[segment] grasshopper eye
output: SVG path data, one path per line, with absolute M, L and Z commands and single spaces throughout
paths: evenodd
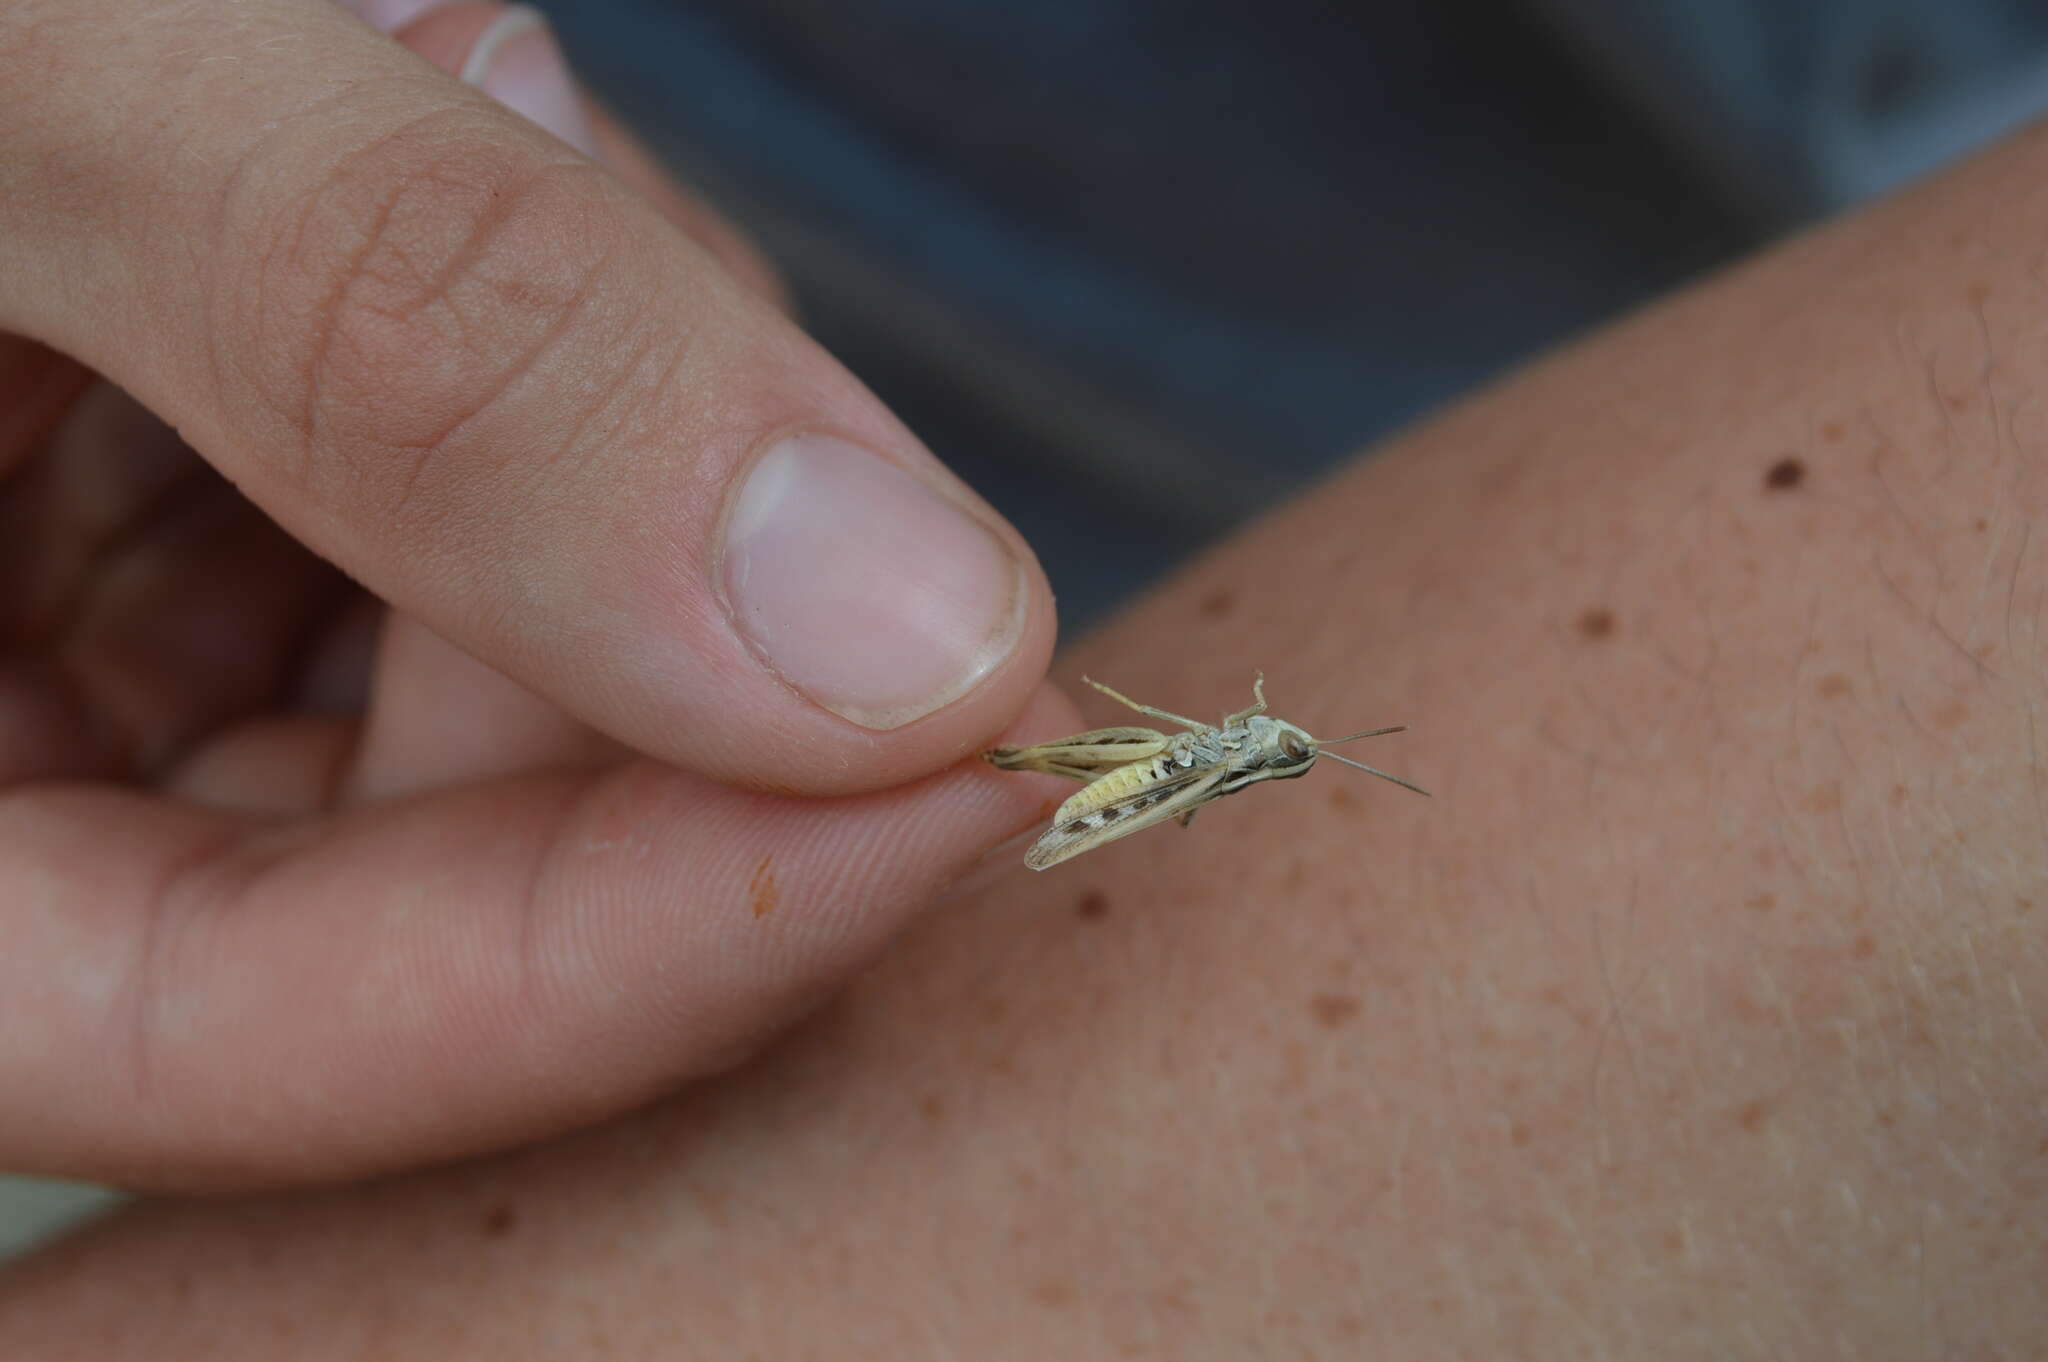
M 1283 732 L 1280 737 L 1279 744 L 1282 753 L 1290 762 L 1297 763 L 1308 760 L 1313 754 L 1311 746 L 1299 736 L 1290 732 Z

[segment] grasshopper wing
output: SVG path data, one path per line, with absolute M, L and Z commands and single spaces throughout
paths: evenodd
M 1023 747 L 994 748 L 984 753 L 984 758 L 1000 769 L 1037 771 L 1087 781 L 1134 762 L 1145 761 L 1165 750 L 1170 741 L 1164 734 L 1148 728 L 1124 726 L 1090 731 L 1052 742 Z
M 1062 821 L 1058 821 L 1025 853 L 1025 865 L 1039 871 L 1155 824 L 1161 823 L 1217 797 L 1228 768 L 1220 764 L 1186 771 L 1163 780 L 1144 783 L 1097 807 L 1080 809 Z M 1089 793 L 1085 789 L 1074 797 L 1079 802 Z

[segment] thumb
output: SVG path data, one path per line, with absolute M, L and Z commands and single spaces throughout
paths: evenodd
M 1053 633 L 1050 597 L 1034 560 L 1013 531 L 921 448 L 856 382 L 703 249 L 579 154 L 319 0 L 140 8 L 105 0 L 28 0 L 0 11 L 0 240 L 15 268 L 0 276 L 0 323 L 78 355 L 138 395 L 295 535 L 477 656 L 628 744 L 717 778 L 817 794 L 891 785 L 956 760 L 1021 709 L 1043 672 Z

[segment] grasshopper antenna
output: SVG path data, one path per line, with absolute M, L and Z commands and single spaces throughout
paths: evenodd
M 1404 779 L 1360 762 L 1355 761 L 1334 753 L 1320 753 L 1320 755 L 1374 775 L 1422 795 L 1430 798 L 1430 792 Z
M 1355 740 L 1404 732 L 1408 730 L 1408 725 L 1404 724 L 1364 731 L 1336 738 L 1320 738 L 1316 740 L 1319 747 L 1335 743 L 1342 743 Z

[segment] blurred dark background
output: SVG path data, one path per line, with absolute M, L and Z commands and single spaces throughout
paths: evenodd
M 1999 0 L 1305 0 L 865 0 L 582 0 L 550 9 L 580 73 L 687 177 L 753 232 L 792 279 L 809 328 L 1026 533 L 1047 562 L 1069 629 L 1096 615 L 1208 539 L 1384 432 L 1537 350 L 1794 226 L 1918 175 L 2048 106 L 2048 5 Z

